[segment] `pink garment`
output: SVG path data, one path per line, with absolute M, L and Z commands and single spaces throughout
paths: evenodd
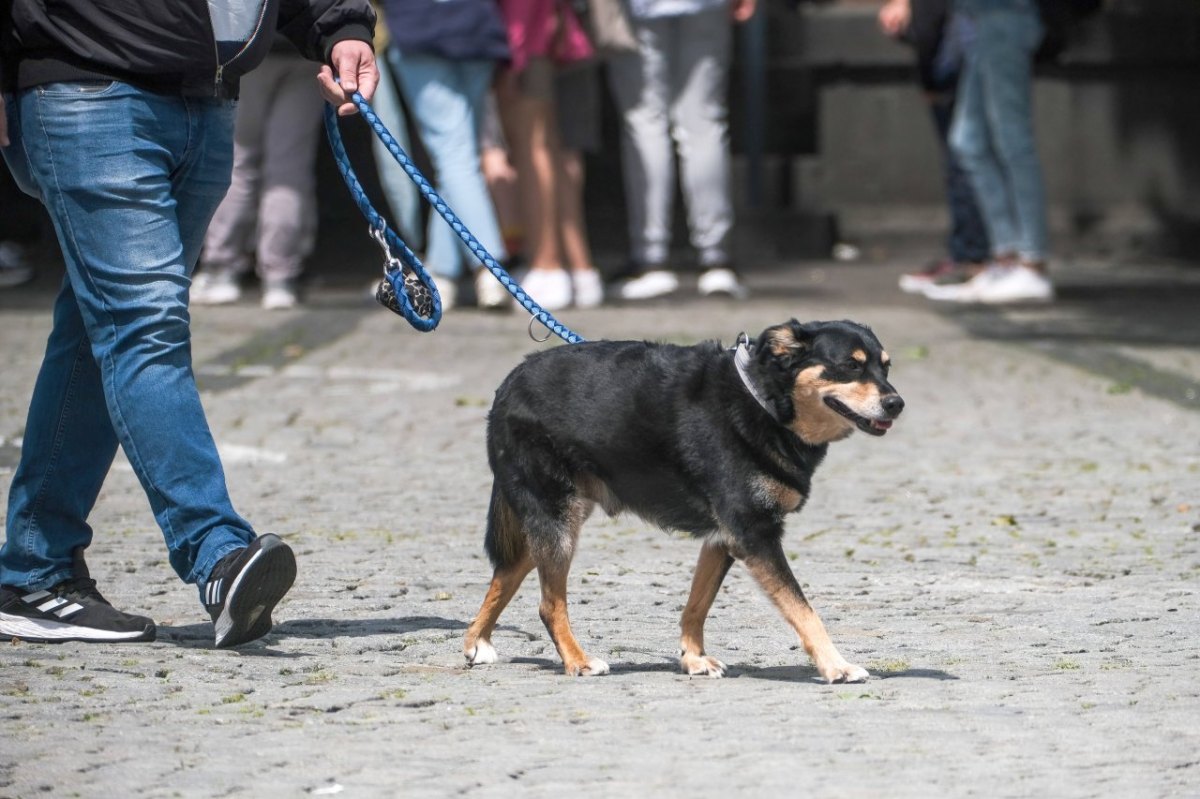
M 497 0 L 506 25 L 511 52 L 510 70 L 520 73 L 532 58 L 548 57 L 557 64 L 570 64 L 594 57 L 594 50 L 578 18 L 565 0 Z

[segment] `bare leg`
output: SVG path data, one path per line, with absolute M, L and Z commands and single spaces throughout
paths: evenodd
M 594 268 L 587 232 L 583 203 L 585 167 L 582 153 L 575 150 L 563 149 L 559 165 L 559 205 L 561 220 L 561 243 L 566 262 L 573 271 L 587 271 Z
M 524 223 L 526 256 L 532 269 L 561 269 L 563 264 L 558 235 L 559 227 L 557 195 L 558 191 L 558 163 L 561 153 L 553 96 L 536 90 L 528 91 L 519 86 L 516 76 L 508 74 L 498 84 L 499 105 L 513 163 L 516 169 Z M 527 70 L 553 70 L 551 64 L 531 63 Z
M 681 619 L 680 664 L 682 670 L 691 675 L 725 676 L 726 666 L 715 658 L 704 655 L 703 627 L 708 613 L 723 580 L 734 560 L 724 544 L 706 542 L 702 547 L 694 574 L 690 595 Z
M 823 678 L 829 682 L 864 682 L 870 676 L 865 669 L 847 662 L 832 643 L 821 620 L 804 596 L 786 561 L 781 545 L 777 543 L 768 550 L 744 559 L 747 568 L 798 635 L 803 646 Z
M 533 567 L 533 562 L 527 551 L 518 562 L 510 566 L 496 569 L 491 583 L 479 612 L 467 631 L 464 642 L 464 654 L 469 666 L 496 662 L 497 657 L 496 652 L 490 640 L 495 625 L 499 617 Z

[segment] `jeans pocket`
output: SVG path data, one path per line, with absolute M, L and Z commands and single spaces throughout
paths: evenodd
M 40 95 L 50 97 L 68 97 L 84 95 L 98 95 L 110 90 L 118 84 L 116 80 L 96 79 L 87 79 L 74 81 L 53 82 L 37 86 L 36 90 Z

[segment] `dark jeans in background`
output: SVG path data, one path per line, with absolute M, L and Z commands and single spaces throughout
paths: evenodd
M 973 185 L 958 158 L 949 145 L 949 134 L 954 115 L 957 84 L 965 64 L 967 52 L 974 47 L 975 32 L 970 20 L 963 17 L 956 17 L 944 26 L 941 40 L 931 66 L 932 79 L 938 92 L 930 102 L 930 109 L 941 147 L 947 202 L 951 223 L 947 241 L 947 250 L 952 260 L 958 263 L 984 263 L 990 258 L 990 243 L 985 224 L 978 206 Z
M 974 190 L 967 174 L 948 144 L 949 131 L 954 114 L 954 102 L 952 96 L 936 99 L 930 103 L 931 112 L 938 134 L 943 156 L 943 167 L 948 208 L 951 222 L 947 242 L 948 252 L 952 260 L 958 263 L 982 263 L 987 261 L 990 255 L 990 245 L 986 229 L 976 201 Z

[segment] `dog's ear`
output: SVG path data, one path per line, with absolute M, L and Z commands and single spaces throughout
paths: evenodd
M 811 346 L 812 333 L 793 318 L 789 322 L 768 328 L 762 332 L 757 343 L 757 349 L 761 357 L 770 357 L 786 363 L 791 363 L 807 354 Z

